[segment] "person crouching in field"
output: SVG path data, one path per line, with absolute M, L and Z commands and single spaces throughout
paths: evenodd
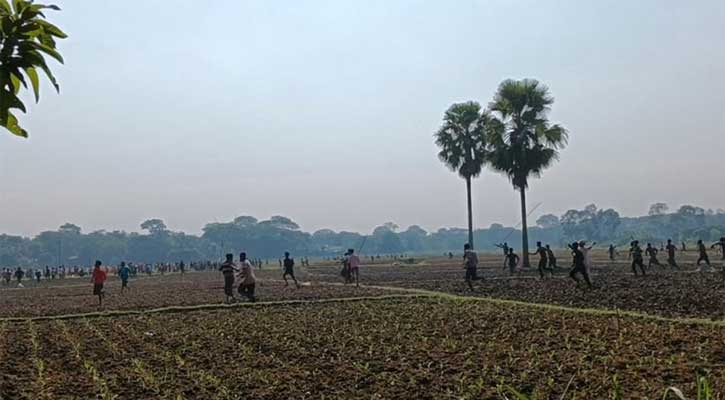
M 233 254 L 229 253 L 231 254 L 226 254 L 226 260 L 221 265 L 218 270 L 222 272 L 224 279 L 224 291 L 226 298 L 225 303 L 233 302 L 235 299 L 233 291 L 234 281 L 234 272 L 239 270 L 234 266 Z
M 480 280 L 484 278 L 477 276 L 477 270 L 478 260 L 477 253 L 472 249 L 470 244 L 466 243 L 464 246 L 464 267 L 466 271 L 465 276 L 465 280 L 469 287 L 472 292 L 474 290 L 473 285 L 473 281 Z
M 297 288 L 301 287 L 300 286 L 294 275 L 294 259 L 290 258 L 289 252 L 284 252 L 284 258 L 283 262 L 284 268 L 283 278 L 285 282 L 285 286 L 288 286 L 287 276 L 290 276 L 293 280 Z M 303 263 L 304 266 L 304 260 Z
M 256 301 L 255 295 L 254 297 L 256 282 L 256 278 L 251 264 L 247 258 L 246 253 L 242 252 L 240 255 L 239 273 L 240 283 L 238 287 L 238 293 L 248 298 L 251 303 Z
M 127 266 L 125 262 L 122 261 L 119 268 L 117 273 L 120 279 L 122 284 L 121 289 L 121 293 L 128 289 L 128 282 L 130 275 L 131 271 L 129 267 Z
M 99 302 L 99 307 L 102 307 L 102 303 L 105 296 L 103 288 L 104 288 L 104 284 L 107 278 L 107 272 L 101 268 L 102 264 L 100 260 L 96 260 L 95 263 L 94 268 L 91 274 L 91 281 L 93 284 L 93 294 L 98 296 Z

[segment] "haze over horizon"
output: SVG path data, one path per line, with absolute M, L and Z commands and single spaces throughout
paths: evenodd
M 717 167 L 725 123 L 725 58 L 721 41 L 725 34 L 725 2 L 713 0 L 685 3 L 666 0 L 579 2 L 572 0 L 546 4 L 534 1 L 388 2 L 212 2 L 177 1 L 109 2 L 92 8 L 91 2 L 48 0 L 64 10 L 46 14 L 71 36 L 58 44 L 67 64 L 51 65 L 62 87 L 59 96 L 45 83 L 39 105 L 29 101 L 29 114 L 19 116 L 31 136 L 26 141 L 4 132 L 0 137 L 0 233 L 33 235 L 71 221 L 87 232 L 99 229 L 138 231 L 142 220 L 161 217 L 171 229 L 198 234 L 205 223 L 228 221 L 239 215 L 290 217 L 308 231 L 324 228 L 365 232 L 387 221 L 433 229 L 466 225 L 465 182 L 439 162 L 433 136 L 446 109 L 454 102 L 473 100 L 487 106 L 502 79 L 536 78 L 548 86 L 556 99 L 550 119 L 568 128 L 571 139 L 559 162 L 530 184 L 528 207 L 544 202 L 531 218 L 595 203 L 628 216 L 645 214 L 651 202 L 666 202 L 674 209 L 683 204 L 725 209 Z M 518 197 L 505 177 L 486 169 L 473 185 L 475 227 L 486 228 L 492 223 L 515 225 L 520 219 Z

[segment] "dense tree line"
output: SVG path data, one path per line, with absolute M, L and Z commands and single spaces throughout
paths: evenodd
M 216 260 L 225 252 L 244 250 L 254 257 L 277 260 L 285 250 L 297 256 L 323 257 L 338 256 L 348 248 L 362 249 L 363 254 L 441 254 L 451 251 L 459 251 L 468 238 L 468 230 L 463 228 L 443 228 L 431 233 L 416 225 L 403 229 L 391 222 L 379 226 L 369 235 L 351 232 L 322 229 L 312 233 L 302 231 L 296 223 L 287 217 L 277 216 L 262 221 L 250 216 L 241 216 L 229 222 L 206 224 L 202 236 L 170 231 L 161 219 L 146 220 L 140 225 L 145 233 L 101 230 L 83 234 L 81 227 L 68 223 L 53 231 L 42 232 L 33 238 L 7 235 L 0 235 L 0 266 L 89 265 L 96 259 L 115 264 L 123 260 L 145 262 Z M 566 243 L 576 239 L 595 240 L 602 244 L 624 245 L 633 238 L 658 244 L 670 238 L 677 242 L 700 239 L 714 241 L 725 234 L 725 210 L 714 211 L 688 205 L 680 207 L 676 212 L 668 213 L 666 206 L 654 205 L 647 216 L 635 217 L 622 217 L 614 209 L 600 209 L 592 204 L 580 210 L 569 210 L 560 216 L 549 214 L 541 216 L 530 230 L 530 240 L 544 242 L 560 248 Z M 505 227 L 500 224 L 493 224 L 488 228 L 475 230 L 473 234 L 479 250 L 493 250 L 496 243 L 505 242 L 521 251 L 521 231 L 516 227 Z

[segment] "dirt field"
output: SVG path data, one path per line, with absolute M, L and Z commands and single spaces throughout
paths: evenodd
M 538 399 L 611 398 L 661 399 L 666 387 L 677 386 L 694 399 L 696 376 L 705 377 L 714 391 L 713 399 L 725 399 L 725 281 L 719 273 L 698 273 L 688 264 L 683 272 L 657 270 L 645 277 L 632 277 L 625 260 L 615 263 L 599 262 L 593 271 L 596 289 L 577 287 L 562 270 L 557 277 L 541 280 L 535 271 L 522 271 L 510 276 L 495 256 L 483 256 L 481 272 L 487 278 L 472 292 L 467 289 L 459 261 L 439 258 L 416 261 L 412 266 L 391 261 L 361 268 L 361 288 L 342 285 L 337 265 L 319 265 L 297 271 L 303 288 L 285 287 L 278 269 L 259 271 L 258 303 L 224 306 L 221 276 L 217 271 L 146 277 L 131 281 L 131 291 L 121 296 L 119 281 L 109 281 L 105 308 L 99 310 L 86 279 L 44 283 L 42 288 L 0 289 L 0 396 L 9 399 L 157 399 L 297 399 L 320 398 L 379 399 L 515 399 L 514 389 Z

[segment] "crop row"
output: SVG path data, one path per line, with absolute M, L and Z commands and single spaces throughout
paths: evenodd
M 697 373 L 708 377 L 716 393 L 725 393 L 725 327 L 591 315 L 478 302 L 420 298 L 301 305 L 281 305 L 242 309 L 42 322 L 5 324 L 1 343 L 3 391 L 17 398 L 65 398 L 74 393 L 80 397 L 159 398 L 317 398 L 321 394 L 335 398 L 495 398 L 501 382 L 544 399 L 562 394 L 571 380 L 568 394 L 600 399 L 612 395 L 614 379 L 626 398 L 659 397 L 666 386 L 677 386 L 692 394 Z

